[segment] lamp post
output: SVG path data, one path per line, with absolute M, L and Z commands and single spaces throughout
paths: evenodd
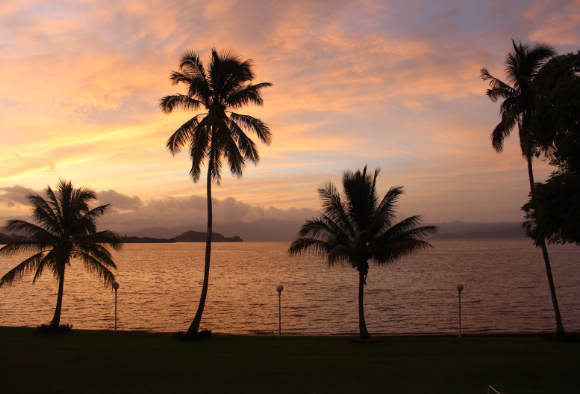
M 458 293 L 459 297 L 459 334 L 458 338 L 461 338 L 462 329 L 461 314 L 461 293 L 464 289 L 464 285 L 462 284 L 458 284 L 456 288 L 457 288 Z
M 277 285 L 276 289 L 279 295 L 279 337 L 281 337 L 281 294 L 284 288 L 283 285 Z
M 120 285 L 118 282 L 114 282 L 113 284 L 113 288 L 115 291 L 115 327 L 115 331 L 117 331 L 117 290 L 119 289 Z

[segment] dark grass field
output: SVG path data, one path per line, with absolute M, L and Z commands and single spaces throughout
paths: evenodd
M 358 343 L 346 338 L 212 336 L 207 340 L 192 342 L 177 341 L 172 334 L 132 332 L 86 331 L 75 330 L 57 334 L 37 334 L 35 328 L 0 328 L 0 393 L 405 393 L 486 393 L 489 385 L 500 385 L 505 394 L 562 393 L 580 393 L 580 342 L 561 342 L 537 336 L 442 338 L 406 337 L 381 337 L 379 343 Z

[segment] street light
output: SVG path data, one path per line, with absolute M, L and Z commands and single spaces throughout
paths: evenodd
M 113 287 L 115 291 L 115 328 L 115 332 L 117 329 L 117 290 L 119 289 L 120 285 L 118 282 L 114 282 L 113 285 Z
M 461 338 L 462 329 L 461 320 L 461 293 L 464 289 L 464 285 L 462 284 L 458 284 L 457 287 L 457 289 L 459 297 L 459 337 L 457 338 Z
M 279 295 L 279 337 L 281 337 L 281 294 L 284 288 L 283 285 L 277 285 L 276 289 Z

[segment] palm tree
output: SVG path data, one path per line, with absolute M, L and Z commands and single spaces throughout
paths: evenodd
M 185 336 L 192 338 L 197 336 L 207 295 L 211 254 L 212 228 L 212 211 L 211 188 L 213 179 L 219 185 L 221 180 L 222 158 L 226 159 L 233 175 L 241 178 L 246 160 L 256 164 L 260 160 L 256 144 L 247 136 L 246 131 L 255 133 L 262 142 L 269 145 L 271 141 L 271 133 L 269 127 L 259 119 L 231 111 L 248 104 L 264 105 L 260 90 L 273 85 L 269 83 L 251 84 L 254 77 L 252 69 L 252 60 L 241 61 L 233 51 L 225 51 L 219 54 L 215 48 L 211 50 L 211 60 L 207 71 L 195 52 L 185 52 L 181 58 L 180 71 L 173 71 L 170 78 L 174 85 L 182 83 L 187 86 L 187 93 L 166 96 L 161 99 L 160 106 L 164 113 L 169 114 L 177 107 L 196 111 L 204 107 L 206 112 L 198 114 L 179 127 L 167 141 L 167 147 L 174 156 L 187 144 L 189 148 L 192 164 L 190 174 L 194 182 L 200 181 L 201 167 L 208 160 L 207 183 L 207 234 L 205 256 L 204 278 L 199 305 L 195 316 Z
M 369 261 L 379 265 L 384 265 L 431 246 L 422 238 L 437 231 L 437 226 L 421 226 L 421 216 L 412 216 L 394 224 L 396 203 L 403 192 L 403 187 L 392 187 L 379 203 L 376 188 L 376 180 L 380 170 L 376 168 L 374 176 L 367 175 L 367 167 L 362 171 L 353 172 L 347 171 L 343 174 L 344 199 L 332 183 L 327 183 L 317 190 L 323 202 L 323 212 L 319 218 L 306 221 L 299 233 L 299 237 L 290 246 L 289 251 L 290 255 L 297 255 L 309 251 L 326 258 L 330 266 L 337 264 L 349 264 L 359 272 L 358 300 L 359 314 L 359 328 L 361 340 L 366 340 L 370 337 L 366 327 L 364 313 L 364 288 L 369 268 Z
M 104 282 L 105 286 L 112 286 L 115 280 L 114 274 L 110 271 L 116 266 L 106 245 L 116 250 L 121 248 L 120 237 L 109 231 L 97 231 L 96 220 L 106 212 L 109 205 L 103 205 L 91 209 L 89 204 L 97 198 L 95 192 L 87 188 L 74 188 L 72 183 L 61 180 L 55 193 L 49 185 L 46 190 L 46 198 L 36 193 L 27 196 L 33 207 L 32 217 L 35 223 L 19 220 L 11 220 L 7 222 L 6 228 L 24 235 L 29 239 L 12 243 L 0 248 L 0 254 L 13 255 L 20 253 L 32 254 L 0 279 L 0 287 L 9 286 L 15 281 L 21 279 L 25 273 L 34 271 L 33 284 L 47 268 L 59 282 L 57 302 L 53 318 L 49 326 L 50 329 L 58 329 L 60 322 L 64 285 L 65 269 L 75 259 L 81 261 L 87 270 L 99 276 Z
M 535 93 L 532 87 L 532 82 L 544 64 L 556 54 L 555 49 L 546 43 L 535 44 L 532 48 L 529 44 L 516 43 L 512 40 L 513 52 L 508 54 L 505 59 L 505 70 L 507 82 L 504 82 L 490 74 L 487 69 L 483 68 L 480 76 L 484 81 L 488 81 L 490 87 L 487 91 L 487 95 L 493 103 L 503 98 L 500 108 L 501 122 L 496 126 L 491 135 L 493 149 L 498 153 L 502 152 L 505 138 L 509 136 L 516 124 L 518 125 L 520 145 L 523 157 L 527 160 L 527 164 L 531 199 L 534 199 L 534 180 L 532 159 L 537 150 L 531 134 L 530 124 L 535 108 Z M 560 314 L 546 243 L 543 237 L 534 240 L 535 244 L 541 248 L 549 283 L 552 301 L 556 319 L 557 334 L 561 336 L 565 333 Z

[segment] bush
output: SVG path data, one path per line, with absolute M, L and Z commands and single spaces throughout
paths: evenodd
M 71 330 L 73 326 L 68 324 L 62 324 L 57 327 L 45 324 L 41 324 L 43 325 L 37 326 L 37 332 L 40 333 L 54 333 L 63 332 Z

